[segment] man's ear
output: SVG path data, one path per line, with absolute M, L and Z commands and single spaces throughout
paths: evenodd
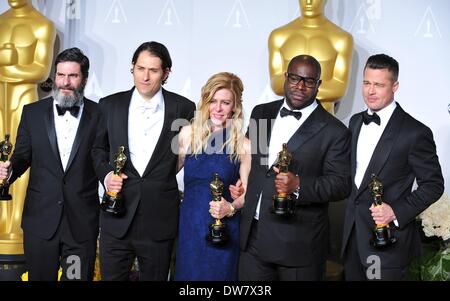
M 165 82 L 168 78 L 171 71 L 171 70 L 170 68 L 166 68 L 164 71 L 164 75 L 163 78 Z
M 399 87 L 399 81 L 396 81 L 393 85 L 392 91 L 393 91 L 394 94 L 398 89 Z

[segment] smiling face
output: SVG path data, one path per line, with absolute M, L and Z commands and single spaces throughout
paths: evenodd
M 162 82 L 167 78 L 169 74 L 169 70 L 163 70 L 162 66 L 162 62 L 160 58 L 151 54 L 149 51 L 142 51 L 139 55 L 132 69 L 134 82 L 136 88 L 142 97 L 147 100 L 151 99 L 159 90 L 162 86 Z
M 387 69 L 376 69 L 366 68 L 364 71 L 363 90 L 363 94 L 364 100 L 368 108 L 375 112 L 376 112 L 384 108 L 394 101 L 394 93 L 398 90 L 399 82 L 393 80 L 392 73 Z
M 209 117 L 212 123 L 215 128 L 222 128 L 226 126 L 227 120 L 231 118 L 234 108 L 234 104 L 235 104 L 233 95 L 231 91 L 227 89 L 219 89 L 214 95 L 209 103 Z

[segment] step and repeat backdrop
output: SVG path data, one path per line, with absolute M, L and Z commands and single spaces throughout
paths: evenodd
M 253 106 L 279 98 L 272 91 L 269 80 L 268 49 L 268 37 L 272 30 L 292 21 L 300 15 L 299 1 L 295 0 L 91 0 L 32 0 L 34 6 L 56 25 L 57 33 L 55 53 L 65 48 L 76 46 L 82 49 L 91 59 L 91 72 L 85 95 L 96 101 L 103 96 L 132 87 L 132 77 L 130 73 L 131 59 L 133 52 L 141 42 L 154 40 L 161 42 L 167 46 L 172 56 L 173 66 L 166 88 L 198 102 L 201 88 L 211 74 L 222 71 L 234 72 L 241 77 L 245 86 L 244 105 L 247 121 Z M 346 95 L 342 97 L 336 111 L 336 116 L 347 124 L 351 115 L 364 109 L 361 91 L 362 69 L 368 56 L 377 53 L 387 53 L 400 62 L 400 87 L 395 97 L 403 108 L 433 130 L 446 182 L 450 181 L 450 8 L 450 0 L 328 0 L 325 7 L 325 14 L 330 20 L 353 36 L 354 46 L 350 77 Z M 0 14 L 8 9 L 8 0 L 0 1 Z

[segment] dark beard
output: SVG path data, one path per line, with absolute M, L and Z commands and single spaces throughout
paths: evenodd
M 63 95 L 60 93 L 60 89 L 55 85 L 52 91 L 52 95 L 55 100 L 61 107 L 66 108 L 71 107 L 75 105 L 81 105 L 82 102 L 84 97 L 84 86 L 82 86 L 72 91 L 75 93 L 72 95 Z

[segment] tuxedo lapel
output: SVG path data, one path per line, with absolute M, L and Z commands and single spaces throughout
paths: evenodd
M 132 95 L 134 88 L 127 93 L 125 98 L 120 100 L 116 102 L 116 107 L 113 116 L 114 116 L 112 121 L 115 126 L 115 132 L 121 141 L 119 144 L 122 146 L 125 146 L 125 151 L 129 159 L 130 152 L 129 154 L 128 135 L 128 126 L 129 108 L 131 101 Z M 118 150 L 112 150 L 115 152 Z
M 379 140 L 366 170 L 358 192 L 358 195 L 367 188 L 372 174 L 378 175 L 386 163 L 391 151 L 394 144 L 400 131 L 401 125 L 403 121 L 404 117 L 404 112 L 397 103 L 397 106 L 392 115 L 384 131 Z
M 132 88 L 132 89 L 126 92 L 123 97 L 122 97 L 115 102 L 115 107 L 113 108 L 112 121 L 114 130 L 113 130 L 118 140 L 118 146 L 125 146 L 125 154 L 128 159 L 126 164 L 130 167 L 132 173 L 138 176 L 140 175 L 132 163 L 131 156 L 129 146 L 128 127 L 129 113 L 129 109 L 133 92 L 136 88 Z M 115 157 L 118 152 L 118 149 L 110 149 L 111 152 Z
M 271 134 L 275 119 L 276 119 L 284 100 L 280 100 L 274 103 L 273 102 L 273 106 L 268 108 L 268 113 L 263 116 L 267 116 L 267 120 L 268 124 L 263 126 L 266 126 L 267 133 L 266 138 L 267 136 L 267 143 L 266 145 L 268 150 L 268 148 L 270 144 Z
M 176 118 L 178 109 L 178 103 L 169 96 L 163 88 L 162 90 L 164 102 L 164 120 L 160 135 L 157 143 L 150 159 L 142 176 L 145 177 L 154 167 L 160 160 L 164 155 L 167 150 L 166 148 L 172 144 L 171 137 L 172 131 L 171 127 L 172 123 Z
M 325 114 L 324 110 L 320 104 L 319 104 L 317 108 L 313 111 L 306 121 L 301 125 L 289 140 L 287 145 L 290 152 L 292 152 L 299 148 L 307 141 L 311 138 L 327 124 L 322 118 Z
M 354 179 L 356 174 L 356 165 L 357 145 L 358 139 L 361 129 L 363 121 L 362 119 L 362 115 L 358 114 L 355 118 L 355 120 L 353 124 L 350 129 L 352 133 L 352 140 L 351 161 L 351 171 L 352 179 Z
M 45 110 L 45 114 L 44 119 L 50 145 L 51 148 L 55 156 L 55 157 L 59 163 L 59 167 L 63 170 L 63 168 L 62 164 L 58 147 L 57 140 L 55 125 L 53 107 L 53 98 L 50 98 L 48 102 L 47 108 Z
M 259 124 L 257 124 L 258 129 L 257 133 L 258 137 L 257 137 L 258 145 L 255 147 L 261 148 L 260 151 L 261 157 L 265 157 L 265 161 L 260 158 L 259 162 L 266 162 L 265 165 L 259 165 L 265 168 L 267 173 L 271 167 L 272 166 L 268 166 L 269 144 L 270 146 L 271 135 L 273 126 L 282 105 L 283 105 L 284 99 L 274 102 L 269 106 L 268 105 L 262 113 L 262 116 L 255 116 L 255 118 Z
M 91 119 L 91 108 L 89 103 L 88 103 L 85 98 L 84 102 L 84 106 L 80 122 L 77 131 L 71 151 L 70 155 L 66 168 L 65 172 L 67 172 L 69 169 L 71 165 L 78 150 L 82 140 L 90 125 Z

